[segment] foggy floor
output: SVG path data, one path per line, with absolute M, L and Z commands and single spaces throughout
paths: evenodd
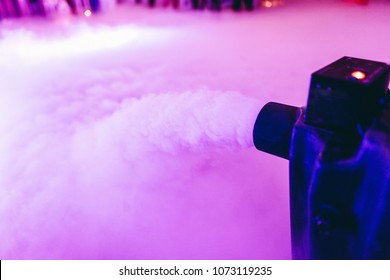
M 273 101 L 300 106 L 305 105 L 310 73 L 345 55 L 387 62 L 390 57 L 390 3 L 386 1 L 371 1 L 367 7 L 339 1 L 313 1 L 317 3 L 296 3 L 277 8 L 238 13 L 227 11 L 221 13 L 181 11 L 128 6 L 90 18 L 68 18 L 7 20 L 0 23 L 0 156 L 0 259 L 287 259 L 291 258 L 288 195 L 288 162 L 260 152 L 251 146 L 251 132 L 256 115 L 265 102 Z

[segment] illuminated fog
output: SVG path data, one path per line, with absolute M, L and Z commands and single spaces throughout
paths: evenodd
M 227 11 L 221 13 L 180 11 L 159 8 L 154 10 L 127 5 L 90 18 L 61 16 L 47 20 L 37 19 L 7 20 L 0 22 L 0 233 L 0 259 L 287 259 L 291 257 L 290 251 L 288 189 L 288 161 L 259 152 L 252 146 L 251 135 L 254 121 L 259 110 L 268 100 L 304 107 L 311 73 L 344 55 L 389 62 L 390 58 L 390 3 L 385 1 L 372 1 L 367 7 L 341 1 L 322 1 L 306 4 L 294 2 L 277 8 L 238 13 Z

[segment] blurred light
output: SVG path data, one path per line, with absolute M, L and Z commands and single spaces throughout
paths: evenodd
M 261 1 L 261 5 L 266 8 L 270 8 L 280 6 L 284 4 L 284 1 L 282 0 L 267 0 L 265 1 Z
M 351 76 L 356 79 L 358 80 L 362 80 L 366 78 L 366 74 L 364 72 L 360 71 L 355 71 L 351 73 Z
M 121 48 L 130 43 L 135 43 L 134 48 L 144 49 L 147 46 L 153 47 L 164 42 L 172 41 L 177 35 L 177 31 L 169 28 L 155 28 L 131 24 L 114 26 L 97 26 L 82 24 L 75 22 L 70 22 L 73 32 L 70 34 L 64 34 L 60 36 L 47 36 L 47 38 L 39 37 L 32 31 L 18 30 L 10 30 L 2 31 L 1 37 L 8 39 L 0 41 L 0 57 L 5 55 L 9 58 L 26 63 L 40 63 L 50 61 L 55 58 L 60 59 L 77 55 L 87 55 L 104 51 L 112 50 Z M 0 58 L 0 67 L 3 61 Z
M 271 8 L 273 5 L 271 1 L 265 1 L 263 5 L 267 8 Z
M 87 17 L 90 17 L 92 14 L 91 10 L 88 10 L 88 9 L 84 11 L 84 15 Z

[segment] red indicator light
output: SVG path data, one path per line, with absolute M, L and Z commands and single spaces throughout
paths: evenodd
M 366 74 L 364 72 L 360 71 L 355 71 L 351 73 L 351 76 L 356 79 L 358 80 L 362 80 L 366 78 Z

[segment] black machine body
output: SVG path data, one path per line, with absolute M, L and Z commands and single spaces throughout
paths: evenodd
M 254 142 L 257 149 L 288 159 L 290 163 L 290 204 L 292 251 L 294 259 L 390 259 L 390 182 L 390 100 L 388 91 L 390 67 L 384 63 L 348 57 L 344 57 L 312 74 L 307 105 L 301 108 L 271 102 L 264 106 L 257 118 L 253 133 Z

